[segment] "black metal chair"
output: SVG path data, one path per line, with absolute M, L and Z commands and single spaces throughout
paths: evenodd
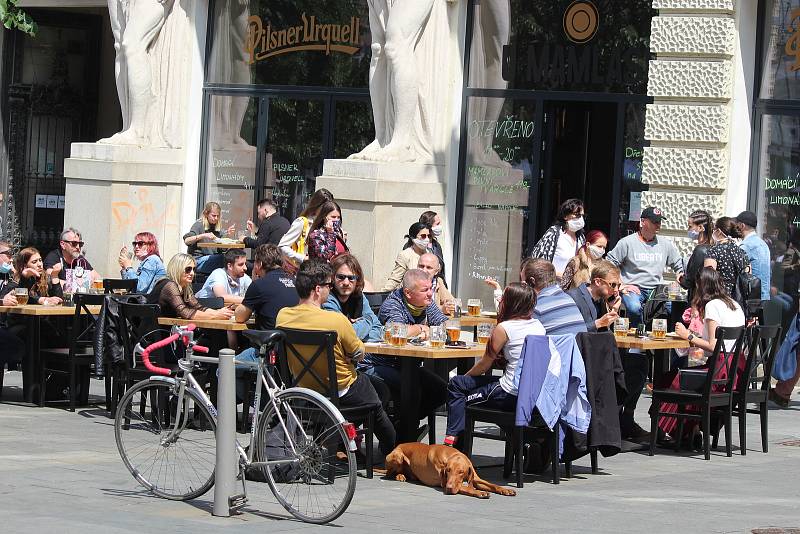
M 373 478 L 373 458 L 375 411 L 381 407 L 381 403 L 342 407 L 339 400 L 334 348 L 338 335 L 333 331 L 315 331 L 281 328 L 279 329 L 286 336 L 279 353 L 278 364 L 280 375 L 287 387 L 303 386 L 321 392 L 332 402 L 347 420 L 356 424 L 363 423 L 366 449 L 366 478 Z M 319 373 L 316 363 L 319 358 L 325 358 L 326 376 Z M 314 352 L 307 356 L 310 347 Z M 297 362 L 290 366 L 290 361 Z
M 74 412 L 78 396 L 78 386 L 80 386 L 80 400 L 84 403 L 88 401 L 89 379 L 90 369 L 96 360 L 93 347 L 97 318 L 87 306 L 104 304 L 105 295 L 77 293 L 74 296 L 75 309 L 69 339 L 69 347 L 41 349 L 40 388 L 39 407 L 44 406 L 46 394 L 46 382 L 49 375 L 69 375 L 69 410 Z M 81 371 L 80 384 L 77 374 Z M 106 404 L 110 401 L 107 397 Z
M 376 315 L 378 314 L 381 306 L 391 292 L 387 291 L 385 292 L 364 292 L 370 307 Z
M 778 326 L 756 326 L 749 329 L 750 339 L 745 367 L 733 394 L 733 407 L 729 416 L 737 416 L 739 424 L 739 442 L 741 455 L 746 455 L 746 417 L 747 413 L 760 414 L 760 429 L 763 453 L 768 453 L 768 396 L 771 379 L 771 372 L 777 350 L 780 345 L 780 339 L 782 328 Z M 758 404 L 758 409 L 748 408 L 748 404 Z M 757 375 L 760 366 L 762 370 L 762 376 Z
M 680 448 L 683 426 L 686 419 L 700 420 L 703 437 L 703 447 L 705 460 L 710 460 L 711 414 L 715 412 L 722 415 L 725 423 L 726 449 L 727 456 L 732 456 L 732 423 L 730 415 L 733 402 L 733 387 L 737 371 L 737 364 L 742 355 L 743 340 L 745 331 L 745 327 L 718 327 L 716 333 L 717 342 L 705 368 L 679 370 L 681 389 L 654 389 L 652 394 L 650 456 L 654 455 L 657 436 L 658 420 L 660 416 L 672 417 L 680 420 L 676 440 L 676 450 Z M 678 405 L 678 412 L 665 412 L 660 410 L 663 403 L 673 403 Z M 690 405 L 699 407 L 700 413 L 686 413 L 685 408 Z M 729 351 L 725 350 L 726 342 L 733 342 L 733 349 Z
M 133 294 L 137 292 L 138 279 L 103 279 L 103 285 L 104 293 L 108 294 L 111 293 L 123 292 L 129 294 Z
M 197 300 L 201 305 L 211 309 L 220 309 L 225 306 L 223 297 L 218 297 L 198 297 Z

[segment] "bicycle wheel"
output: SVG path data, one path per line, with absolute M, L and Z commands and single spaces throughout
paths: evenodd
M 182 409 L 178 409 L 176 382 L 142 381 L 130 388 L 122 398 L 118 407 L 115 420 L 115 437 L 119 452 L 126 466 L 140 484 L 159 497 L 176 500 L 188 500 L 204 494 L 213 485 L 216 459 L 215 424 L 206 407 L 192 390 L 185 390 Z
M 287 390 L 277 394 L 276 398 L 261 415 L 254 453 L 255 460 L 260 462 L 285 460 L 287 462 L 254 468 L 263 473 L 275 496 L 284 508 L 297 518 L 307 522 L 320 524 L 329 522 L 340 516 L 351 502 L 355 489 L 357 468 L 354 453 L 349 450 L 347 434 L 330 409 L 315 397 L 303 391 Z

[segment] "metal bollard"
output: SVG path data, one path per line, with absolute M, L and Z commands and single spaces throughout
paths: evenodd
M 231 516 L 230 497 L 234 495 L 238 463 L 235 448 L 236 433 L 235 435 L 236 413 L 234 351 L 230 349 L 221 349 L 219 353 L 219 362 L 216 441 L 216 464 L 213 515 L 227 517 Z

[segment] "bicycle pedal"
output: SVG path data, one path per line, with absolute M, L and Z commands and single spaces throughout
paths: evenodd
M 237 510 L 242 507 L 246 504 L 248 500 L 246 494 L 240 494 L 234 495 L 229 497 L 229 508 L 232 510 Z

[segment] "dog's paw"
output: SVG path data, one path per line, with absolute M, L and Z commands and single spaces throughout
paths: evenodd
M 395 480 L 398 481 L 405 482 L 406 480 L 406 478 L 404 474 L 398 474 L 397 476 L 396 474 Z
M 509 496 L 516 496 L 516 492 L 513 489 L 500 487 L 502 488 L 499 488 L 498 492 L 500 495 Z
M 477 497 L 479 498 L 486 499 L 490 498 L 490 493 L 488 492 L 479 490 L 478 492 L 477 490 Z

